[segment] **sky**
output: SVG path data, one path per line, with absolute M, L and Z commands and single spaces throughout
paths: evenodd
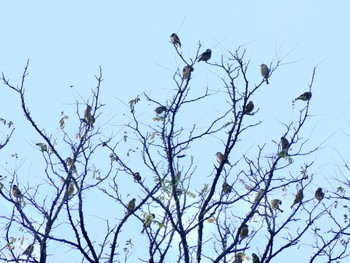
M 188 58 L 194 58 L 200 40 L 203 52 L 207 47 L 212 49 L 212 62 L 219 62 L 222 55 L 243 45 L 246 49 L 246 59 L 250 61 L 249 76 L 252 83 L 260 83 L 259 64 L 275 65 L 277 60 L 283 58 L 281 65 L 270 79 L 270 84 L 259 91 L 254 98 L 254 103 L 259 109 L 258 119 L 264 122 L 261 127 L 263 131 L 256 137 L 256 131 L 248 132 L 244 138 L 248 143 L 242 151 L 249 152 L 254 145 L 277 140 L 285 131 L 282 124 L 296 118 L 300 104 L 292 105 L 292 99 L 307 90 L 311 80 L 313 68 L 317 66 L 309 121 L 302 135 L 313 139 L 309 142 L 310 149 L 322 144 L 322 149 L 311 157 L 314 162 L 315 184 L 331 183 L 324 178 L 337 175 L 338 170 L 331 164 L 340 163 L 338 152 L 348 161 L 347 140 L 350 119 L 347 114 L 349 105 L 346 64 L 350 59 L 348 50 L 350 39 L 347 33 L 350 20 L 348 14 L 350 4 L 345 0 L 334 3 L 313 0 L 307 1 L 297 0 L 287 3 L 275 0 L 266 1 L 203 1 L 199 3 L 187 1 L 166 2 L 108 1 L 62 1 L 8 1 L 2 8 L 0 19 L 2 27 L 2 38 L 0 52 L 0 69 L 15 86 L 19 83 L 26 62 L 29 58 L 29 74 L 26 80 L 26 98 L 33 117 L 48 134 L 58 134 L 58 122 L 62 111 L 73 115 L 75 111 L 75 100 L 88 101 L 91 91 L 96 85 L 94 75 L 98 75 L 100 65 L 103 71 L 103 82 L 100 100 L 105 104 L 100 122 L 106 135 L 122 133 L 123 126 L 129 119 L 125 114 L 129 112 L 127 102 L 144 92 L 160 102 L 170 99 L 175 86 L 172 80 L 175 71 L 183 66 L 169 41 L 169 36 L 174 32 L 178 34 L 182 43 L 182 53 Z M 0 118 L 13 121 L 16 127 L 15 138 L 0 155 L 4 170 L 23 165 L 22 172 L 28 170 L 31 178 L 36 178 L 40 164 L 32 154 L 38 139 L 20 111 L 18 96 L 1 84 Z M 198 95 L 207 86 L 211 92 L 221 91 L 220 82 L 213 68 L 203 63 L 196 66 L 192 76 L 193 88 L 198 90 Z M 225 111 L 225 105 L 219 100 L 214 104 L 200 105 L 179 117 L 188 129 L 194 121 L 201 127 L 207 116 Z M 194 145 L 193 152 L 201 169 L 211 172 L 214 153 L 223 148 L 216 138 L 211 138 L 203 154 L 202 145 Z M 153 117 L 155 105 L 142 100 L 138 109 L 139 116 L 146 119 Z M 65 262 L 58 254 L 53 262 Z M 14 151 L 19 154 L 18 160 L 10 157 Z

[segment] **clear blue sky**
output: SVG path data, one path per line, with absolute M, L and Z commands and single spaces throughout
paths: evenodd
M 261 109 L 257 117 L 264 122 L 262 128 L 266 131 L 255 138 L 254 133 L 246 135 L 250 145 L 277 140 L 285 131 L 280 122 L 288 122 L 292 115 L 291 100 L 308 89 L 313 67 L 318 65 L 314 86 L 311 110 L 312 118 L 302 134 L 306 137 L 313 137 L 309 145 L 310 149 L 324 142 L 329 136 L 334 135 L 322 145 L 327 147 L 311 158 L 316 161 L 314 171 L 317 176 L 316 185 L 325 183 L 322 178 L 330 175 L 334 168 L 329 165 L 337 158 L 335 148 L 348 159 L 345 140 L 349 141 L 342 131 L 348 131 L 350 119 L 347 115 L 349 103 L 346 62 L 350 61 L 348 28 L 350 3 L 344 0 L 333 3 L 322 1 L 306 1 L 298 0 L 287 3 L 275 0 L 268 1 L 208 1 L 182 1 L 156 3 L 148 1 L 57 1 L 49 3 L 45 1 L 8 1 L 3 5 L 0 20 L 1 28 L 0 69 L 15 85 L 19 82 L 26 61 L 30 58 L 29 75 L 26 81 L 26 95 L 32 115 L 48 133 L 56 134 L 61 111 L 75 114 L 74 100 L 87 99 L 96 82 L 94 76 L 102 65 L 104 79 L 101 100 L 105 105 L 101 122 L 107 135 L 114 131 L 120 131 L 120 125 L 128 120 L 122 115 L 129 111 L 124 104 L 144 91 L 156 99 L 163 100 L 169 99 L 173 87 L 172 76 L 177 67 L 183 67 L 169 41 L 170 33 L 177 32 L 183 45 L 182 50 L 185 56 L 194 58 L 198 41 L 213 51 L 212 61 L 219 61 L 222 54 L 246 43 L 247 52 L 246 59 L 250 59 L 250 81 L 257 84 L 261 79 L 259 68 L 260 63 L 269 64 L 284 56 L 284 65 L 278 68 L 270 80 L 270 85 L 259 91 L 253 103 Z M 0 153 L 1 160 L 11 160 L 6 166 L 7 170 L 16 164 L 8 155 L 15 152 L 20 153 L 18 162 L 29 168 L 31 178 L 35 174 L 38 166 L 32 154 L 37 138 L 28 127 L 20 110 L 16 94 L 1 85 L 0 118 L 14 121 L 16 129 L 15 141 L 11 142 L 8 149 Z M 197 66 L 193 74 L 193 88 L 218 90 L 218 79 L 207 64 Z M 193 110 L 192 119 L 199 122 L 210 112 L 220 112 L 222 102 Z M 211 171 L 214 152 L 218 150 L 213 139 L 212 149 L 208 149 L 208 155 L 202 154 L 196 160 Z M 139 115 L 152 116 L 154 106 L 144 102 Z M 59 255 L 54 255 L 54 262 L 63 262 Z M 298 114 L 298 102 L 293 115 Z M 24 177 L 22 184 L 27 185 Z

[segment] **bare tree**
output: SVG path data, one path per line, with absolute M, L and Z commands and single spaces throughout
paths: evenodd
M 259 135 L 263 133 L 258 107 L 253 102 L 259 92 L 263 92 L 269 78 L 270 84 L 283 59 L 263 66 L 261 73 L 245 59 L 246 50 L 242 47 L 221 56 L 220 62 L 211 62 L 211 49 L 204 51 L 200 42 L 192 59 L 188 59 L 180 50 L 180 45 L 174 45 L 175 53 L 184 67 L 177 68 L 173 76 L 174 87 L 168 100 L 160 101 L 145 93 L 129 101 L 128 109 L 129 123 L 123 123 L 120 133 L 105 134 L 100 121 L 104 104 L 99 101 L 103 78 L 101 67 L 89 101 L 76 101 L 74 118 L 63 112 L 59 120 L 60 134 L 54 136 L 45 132 L 45 128 L 37 124 L 28 107 L 25 95 L 25 82 L 28 72 L 28 62 L 18 86 L 13 84 L 2 74 L 3 84 L 18 96 L 22 112 L 38 137 L 36 145 L 44 164 L 42 170 L 45 176 L 39 185 L 21 181 L 16 170 L 10 171 L 2 181 L 0 194 L 3 201 L 12 205 L 11 213 L 0 215 L 0 221 L 5 231 L 2 238 L 7 243 L 1 250 L 0 259 L 14 262 L 53 262 L 50 250 L 62 246 L 66 252 L 81 262 L 228 262 L 241 262 L 252 259 L 270 263 L 302 245 L 309 247 L 304 260 L 314 262 L 325 257 L 331 263 L 348 256 L 344 247 L 343 253 L 332 254 L 340 233 L 344 234 L 345 228 L 334 221 L 338 228 L 330 232 L 327 239 L 318 231 L 316 222 L 333 217 L 331 206 L 309 194 L 314 191 L 312 167 L 315 163 L 303 161 L 320 149 L 308 147 L 308 140 L 303 137 L 303 129 L 310 115 L 312 90 L 316 69 L 312 72 L 308 90 L 296 99 L 301 101 L 290 106 L 298 112 L 297 117 L 275 125 L 280 134 L 269 141 L 261 141 Z M 216 89 L 198 87 L 196 69 L 205 65 L 217 77 L 222 86 Z M 219 104 L 219 109 L 199 121 L 194 113 L 199 108 Z M 19 249 L 23 242 L 18 231 L 26 240 L 30 240 L 28 249 Z M 150 114 L 139 114 L 148 104 L 152 107 Z M 198 162 L 199 156 L 210 157 L 211 163 Z M 317 238 L 314 245 L 307 241 L 307 237 L 314 234 Z M 253 133 L 257 144 L 244 137 Z M 257 75 L 261 79 L 254 85 L 250 78 Z M 73 122 L 76 128 L 73 132 L 65 127 Z M 12 129 L 2 147 L 11 139 Z M 302 167 L 299 174 L 294 174 L 296 167 Z

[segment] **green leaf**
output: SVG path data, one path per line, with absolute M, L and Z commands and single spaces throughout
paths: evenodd
M 136 104 L 140 101 L 139 95 L 137 95 L 137 97 L 129 101 L 130 108 L 132 108 L 133 109 Z
M 163 117 L 154 117 L 153 120 L 158 122 L 162 122 L 166 119 Z
M 46 144 L 42 143 L 37 143 L 36 146 L 40 146 L 39 147 L 42 153 L 43 152 L 47 152 L 48 148 Z
M 65 120 L 68 120 L 69 116 L 64 114 L 63 110 L 61 113 L 61 119 L 59 121 L 59 125 L 61 129 L 64 129 L 65 127 Z
M 113 153 L 110 153 L 109 158 L 113 161 L 117 161 L 120 159 L 117 157 L 118 156 Z

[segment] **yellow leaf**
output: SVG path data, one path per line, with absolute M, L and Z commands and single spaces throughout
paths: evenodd
M 215 218 L 213 217 L 211 217 L 207 219 L 208 224 L 209 223 L 213 223 L 215 220 Z

